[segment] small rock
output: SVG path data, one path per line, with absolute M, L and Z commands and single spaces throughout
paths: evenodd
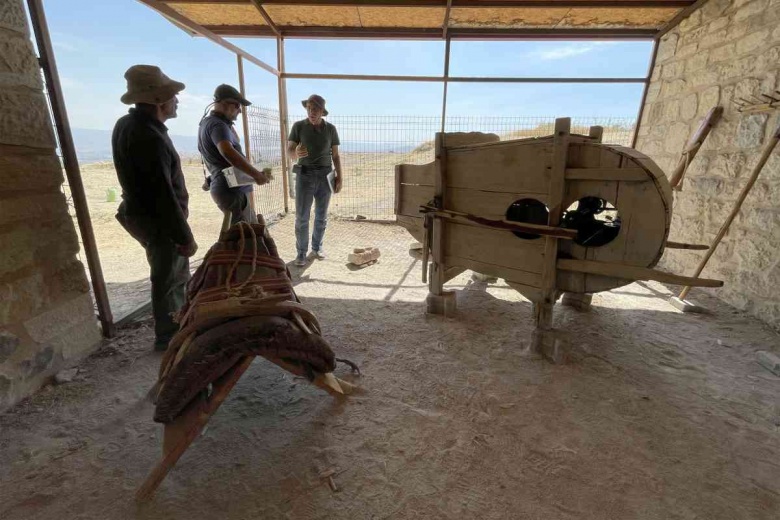
M 56 374 L 54 378 L 56 384 L 62 384 L 72 382 L 74 378 L 78 372 L 78 368 L 70 368 L 72 369 L 63 370 Z
M 758 351 L 757 354 L 757 360 L 759 364 L 777 376 L 780 376 L 780 357 L 773 353 L 765 351 Z

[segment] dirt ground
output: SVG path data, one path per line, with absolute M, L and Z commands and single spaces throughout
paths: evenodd
M 137 507 L 132 496 L 161 455 L 162 427 L 151 420 L 153 407 L 143 398 L 155 380 L 160 356 L 151 351 L 152 332 L 149 317 L 128 326 L 83 363 L 73 382 L 48 387 L 0 417 L 0 519 L 320 519 L 454 518 L 505 519 L 778 519 L 780 509 L 780 380 L 756 363 L 755 351 L 779 348 L 779 334 L 701 292 L 692 294 L 715 314 L 685 315 L 668 306 L 666 286 L 640 283 L 596 295 L 589 313 L 557 305 L 554 322 L 572 355 L 568 364 L 556 365 L 526 352 L 532 328 L 530 303 L 504 284 L 472 283 L 466 272 L 449 285 L 458 292 L 458 317 L 425 316 L 420 264 L 406 252 L 411 238 L 403 229 L 386 225 L 333 222 L 325 241 L 330 257 L 292 270 L 299 296 L 319 317 L 324 333 L 337 355 L 359 363 L 363 376 L 354 376 L 342 365 L 336 375 L 359 384 L 360 392 L 340 401 L 258 358 L 200 437 L 183 456 L 149 503 Z M 349 269 L 345 255 L 355 246 L 379 245 L 381 262 L 363 269 Z M 271 228 L 285 260 L 294 258 L 292 218 Z M 336 493 L 318 475 L 335 469 Z

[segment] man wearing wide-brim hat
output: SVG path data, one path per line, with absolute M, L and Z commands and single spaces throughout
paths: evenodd
M 307 118 L 293 124 L 288 140 L 288 154 L 295 160 L 296 184 L 295 188 L 296 206 L 296 219 L 295 226 L 297 254 L 294 265 L 301 266 L 306 265 L 309 242 L 308 230 L 312 203 L 315 207 L 314 228 L 311 238 L 312 250 L 316 258 L 325 259 L 323 242 L 327 221 L 327 213 L 331 194 L 340 192 L 343 180 L 342 169 L 338 148 L 340 143 L 336 127 L 322 118 L 328 115 L 325 99 L 321 96 L 314 94 L 301 102 L 307 111 Z
M 198 147 L 209 174 L 206 184 L 214 201 L 222 212 L 231 212 L 231 223 L 242 221 L 255 224 L 258 220 L 249 201 L 254 187 L 250 184 L 230 187 L 224 173 L 227 168 L 234 167 L 247 174 L 259 185 L 267 184 L 272 179 L 270 168 L 260 171 L 253 166 L 244 155 L 234 123 L 243 110 L 252 104 L 234 87 L 223 83 L 215 88 L 213 110 L 199 123 Z
M 150 270 L 153 315 L 155 323 L 155 350 L 165 350 L 170 339 L 179 328 L 172 316 L 184 304 L 185 286 L 190 277 L 188 258 L 195 254 L 197 246 L 188 223 L 188 196 L 179 156 L 169 136 L 164 122 L 177 116 L 178 94 L 186 86 L 166 76 L 158 67 L 149 65 L 134 65 L 128 69 L 124 76 L 127 81 L 127 92 L 120 98 L 123 103 L 134 106 L 129 113 L 118 120 L 113 130 L 112 145 L 114 163 L 122 190 L 122 199 L 116 217 L 122 226 L 145 248 Z

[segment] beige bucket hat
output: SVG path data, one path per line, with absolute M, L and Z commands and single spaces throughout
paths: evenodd
M 185 88 L 184 84 L 171 79 L 163 73 L 159 67 L 150 65 L 134 65 L 127 70 L 124 76 L 127 81 L 127 91 L 121 98 L 121 102 L 128 105 L 137 103 L 160 104 L 169 101 Z

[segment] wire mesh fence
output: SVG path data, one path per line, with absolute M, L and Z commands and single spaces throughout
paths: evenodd
M 272 168 L 274 181 L 266 185 L 254 187 L 254 193 L 256 210 L 264 216 L 269 223 L 282 216 L 285 212 L 281 148 L 279 111 L 262 107 L 250 106 L 247 110 L 249 130 L 249 149 L 252 161 L 261 163 Z
M 327 119 L 337 127 L 341 143 L 339 148 L 345 175 L 342 192 L 331 200 L 329 209 L 330 217 L 375 220 L 394 220 L 394 167 L 399 164 L 424 164 L 434 160 L 434 134 L 441 130 L 441 118 L 433 116 L 332 115 Z M 555 117 L 523 117 L 453 116 L 446 119 L 445 132 L 477 132 L 495 133 L 503 140 L 549 135 L 553 133 Z M 248 112 L 252 150 L 259 150 L 262 157 L 274 165 L 274 173 L 281 172 L 281 161 L 279 131 L 279 112 L 271 109 L 251 107 Z M 587 134 L 590 126 L 598 125 L 604 127 L 603 142 L 630 146 L 635 126 L 635 119 L 624 117 L 572 118 L 572 133 Z M 275 175 L 276 181 L 256 191 L 256 204 L 258 208 L 271 208 L 275 216 L 283 205 L 283 190 L 280 175 Z M 288 128 L 295 121 L 305 118 L 305 114 L 297 114 L 290 117 Z M 291 198 L 290 207 L 295 204 Z

